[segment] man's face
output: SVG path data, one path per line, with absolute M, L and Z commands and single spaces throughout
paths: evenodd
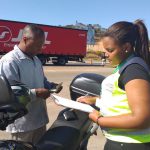
M 44 36 L 42 37 L 26 38 L 25 41 L 25 46 L 26 48 L 25 53 L 29 55 L 30 56 L 34 56 L 40 53 L 41 53 L 42 49 L 43 44 L 44 46 L 45 37 Z

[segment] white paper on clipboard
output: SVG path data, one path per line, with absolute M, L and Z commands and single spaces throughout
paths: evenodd
M 89 113 L 93 111 L 94 109 L 94 108 L 87 104 L 82 103 L 68 99 L 62 97 L 52 94 L 51 93 L 51 97 L 55 102 L 56 104 L 61 105 L 65 107 L 66 107 L 82 111 Z

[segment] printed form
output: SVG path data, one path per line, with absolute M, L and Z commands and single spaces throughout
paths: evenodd
M 53 94 L 51 94 L 51 97 L 57 105 L 59 105 L 70 108 L 82 111 L 89 113 L 93 111 L 95 109 L 93 107 L 87 104 L 86 104 L 79 102 L 64 98 Z

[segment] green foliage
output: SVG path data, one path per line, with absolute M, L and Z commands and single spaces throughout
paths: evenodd
M 107 29 L 103 28 L 99 25 L 95 26 L 94 24 L 92 25 L 95 31 L 95 38 L 94 36 L 95 42 L 99 41 L 100 37 L 103 35 L 106 30 Z M 83 29 L 82 25 L 81 28 L 79 26 L 73 25 L 66 25 L 65 27 L 67 28 L 78 29 L 76 28 Z M 88 25 L 82 24 L 86 27 L 88 27 Z
M 64 27 L 69 28 L 76 29 L 76 26 L 72 25 L 67 25 Z

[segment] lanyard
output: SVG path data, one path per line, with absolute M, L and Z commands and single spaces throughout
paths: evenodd
M 113 71 L 113 73 L 115 73 L 127 62 L 125 61 L 124 61 L 118 65 Z
M 116 73 L 127 61 L 135 56 L 134 54 L 131 54 L 129 57 L 122 62 L 114 69 L 113 73 Z

